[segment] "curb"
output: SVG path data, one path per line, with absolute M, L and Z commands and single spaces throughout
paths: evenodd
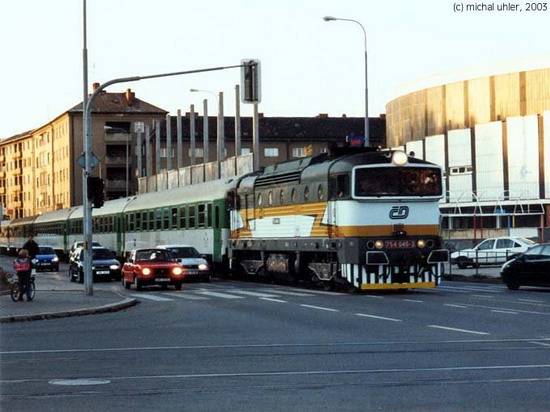
M 138 304 L 138 300 L 134 298 L 128 298 L 118 302 L 97 307 L 79 309 L 57 312 L 50 312 L 25 315 L 19 315 L 0 317 L 0 323 L 4 323 L 39 320 L 60 318 L 76 316 L 82 316 L 86 315 L 120 311 Z
M 442 278 L 443 280 L 468 282 L 477 283 L 503 284 L 501 277 L 497 277 L 482 275 L 474 276 L 460 275 L 443 275 Z

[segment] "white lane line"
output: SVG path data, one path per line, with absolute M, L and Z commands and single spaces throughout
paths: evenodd
M 309 308 L 321 310 L 334 312 L 338 312 L 339 310 L 331 308 L 317 306 L 304 304 L 300 304 L 300 306 Z
M 459 308 L 467 308 L 467 306 L 456 304 L 442 304 L 445 306 Z
M 338 292 L 327 291 L 323 291 L 307 289 L 307 293 L 317 294 L 322 295 L 344 295 L 349 296 L 349 294 Z M 302 290 L 301 288 L 300 290 Z
M 476 331 L 463 329 L 449 327 L 437 325 L 428 325 L 428 327 L 446 330 L 459 332 L 466 333 L 481 335 L 489 335 L 489 333 L 485 332 Z
M 272 294 L 263 293 L 247 291 L 245 290 L 231 289 L 230 292 L 232 293 L 241 294 L 249 296 L 264 298 L 273 298 L 278 296 L 274 294 Z
M 407 299 L 403 299 L 403 301 L 411 302 L 416 303 L 423 303 L 425 302 L 421 300 Z
M 138 298 L 148 299 L 149 300 L 162 302 L 160 301 L 173 301 L 173 299 L 163 297 L 149 294 L 132 294 L 131 296 Z
M 494 296 L 484 295 L 473 294 L 470 296 L 475 297 L 476 297 L 488 299 L 492 299 L 496 298 Z
M 393 318 L 367 314 L 359 313 L 354 314 L 357 316 L 358 316 L 376 319 L 380 320 L 384 320 L 396 322 L 400 322 L 403 320 L 399 319 Z
M 364 295 L 365 297 L 379 299 L 384 299 L 384 297 L 383 296 L 373 295 Z
M 491 310 L 491 312 L 498 313 L 508 314 L 512 314 L 516 315 L 519 313 L 514 311 L 498 310 Z
M 175 293 L 168 292 L 167 293 L 163 293 L 163 295 L 167 295 L 183 299 L 194 300 L 207 300 L 210 298 L 205 297 L 192 295 L 185 292 L 179 293 L 173 292 Z
M 531 341 L 533 342 L 529 342 L 531 343 L 546 347 L 550 347 L 550 344 L 548 343 L 541 342 L 535 341 Z
M 268 289 L 267 288 L 265 289 L 257 289 L 265 291 L 278 295 L 301 296 L 300 297 L 312 296 L 314 295 L 298 292 L 293 292 L 284 290 L 280 290 L 276 288 L 272 288 Z
M 533 303 L 545 303 L 545 301 L 539 300 L 527 299 L 523 299 L 519 298 L 521 299 L 516 299 L 520 302 Z
M 282 303 L 286 303 L 288 302 L 283 300 L 277 299 L 266 297 L 262 297 L 259 299 L 273 302 Z
M 204 290 L 199 290 L 195 292 L 193 293 L 195 293 L 207 296 L 217 297 L 227 299 L 241 299 L 244 297 L 224 293 L 208 291 Z

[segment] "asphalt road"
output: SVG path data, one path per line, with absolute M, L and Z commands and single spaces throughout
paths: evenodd
M 447 282 L 435 290 L 418 290 L 405 293 L 343 294 L 257 283 L 216 280 L 210 283 L 187 283 L 181 291 L 123 291 L 140 299 L 141 304 L 126 311 L 92 316 L 2 325 L 0 361 L 1 410 L 19 411 L 38 410 L 72 411 L 119 410 L 300 410 L 388 410 L 487 411 L 548 410 L 550 403 L 550 290 L 525 288 L 512 292 L 497 284 Z M 38 277 L 41 285 L 70 284 L 63 273 Z M 95 288 L 121 288 L 118 283 L 100 283 Z

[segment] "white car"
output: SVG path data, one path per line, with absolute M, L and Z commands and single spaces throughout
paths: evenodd
M 475 267 L 483 264 L 494 265 L 501 264 L 512 258 L 516 254 L 525 252 L 536 243 L 528 239 L 520 237 L 499 237 L 497 238 L 489 238 L 476 245 L 474 248 L 457 251 L 451 254 L 451 263 L 457 264 L 460 269 L 464 269 L 470 266 Z
M 69 251 L 69 263 L 73 262 L 75 257 L 80 255 L 80 252 L 83 246 L 84 242 L 82 241 L 75 241 L 71 246 L 70 250 Z M 92 247 L 101 247 L 100 243 L 93 241 L 92 243 Z
M 165 249 L 171 251 L 176 258 L 176 259 L 182 266 L 186 275 L 186 279 L 197 279 L 209 282 L 211 278 L 212 272 L 210 264 L 208 262 L 193 246 L 181 244 L 171 244 L 169 245 L 157 245 L 156 248 Z

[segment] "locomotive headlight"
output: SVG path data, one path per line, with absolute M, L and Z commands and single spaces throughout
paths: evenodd
M 408 157 L 405 152 L 401 151 L 395 151 L 392 156 L 392 163 L 397 166 L 401 166 L 407 164 L 408 162 Z
M 375 248 L 380 249 L 382 249 L 384 245 L 383 241 L 379 240 L 376 240 L 374 244 Z
M 420 248 L 424 248 L 426 246 L 426 242 L 422 239 L 419 239 L 417 242 L 417 247 Z

